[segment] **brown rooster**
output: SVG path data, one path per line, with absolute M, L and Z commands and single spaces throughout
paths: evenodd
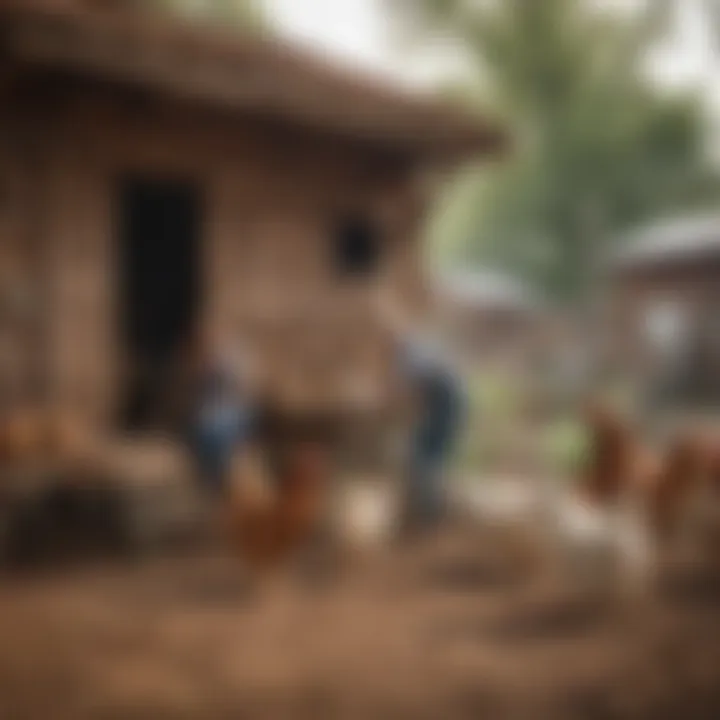
M 691 499 L 702 491 L 710 477 L 711 467 L 713 459 L 708 445 L 704 437 L 698 432 L 688 430 L 678 435 L 671 444 L 653 484 L 646 493 L 648 518 L 653 534 L 660 540 L 667 540 L 676 532 L 684 514 L 688 509 Z
M 247 452 L 238 461 L 233 471 L 232 484 L 227 518 L 230 540 L 234 549 L 255 576 L 263 576 L 283 565 L 310 540 L 320 525 L 329 473 L 328 457 L 322 448 L 310 443 L 301 443 L 290 452 L 284 467 L 276 479 L 255 450 Z
M 622 586 L 629 589 L 647 587 L 655 577 L 665 550 L 679 538 L 678 532 L 689 517 L 693 500 L 706 485 L 711 457 L 703 434 L 689 428 L 677 434 L 662 453 L 652 451 L 643 444 L 625 421 L 607 407 L 594 403 L 587 411 L 587 422 L 591 437 L 591 452 L 580 489 L 580 497 L 570 498 L 559 506 L 557 513 L 557 527 L 563 550 L 580 551 L 579 569 L 589 567 L 589 552 L 599 557 L 612 558 L 610 566 L 621 570 Z
M 654 532 L 663 535 L 670 532 L 677 521 L 688 498 L 716 473 L 720 477 L 720 447 L 714 451 L 703 433 L 689 428 L 677 434 L 663 453 L 653 452 L 636 439 L 628 425 L 618 416 L 605 407 L 595 405 L 588 411 L 588 424 L 590 428 L 593 449 L 583 488 L 587 497 L 595 504 L 606 505 L 616 502 L 624 497 L 630 497 L 643 506 Z
M 658 458 L 640 443 L 625 420 L 618 414 L 599 402 L 593 402 L 586 410 L 585 417 L 590 436 L 590 455 L 581 484 L 581 491 L 586 500 L 595 505 L 604 506 L 617 503 L 627 491 L 641 490 L 643 486 L 651 484 L 659 466 Z

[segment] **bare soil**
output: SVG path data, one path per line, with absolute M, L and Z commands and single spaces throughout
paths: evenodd
M 678 568 L 655 599 L 630 606 L 597 594 L 582 593 L 529 564 L 497 538 L 474 529 L 454 529 L 431 541 L 390 549 L 355 560 L 334 582 L 307 583 L 290 574 L 261 592 L 251 590 L 234 560 L 210 555 L 150 560 L 130 565 L 75 569 L 3 579 L 0 591 L 0 717 L 4 720 L 140 720 L 321 718 L 589 718 L 720 718 L 720 577 L 706 569 Z

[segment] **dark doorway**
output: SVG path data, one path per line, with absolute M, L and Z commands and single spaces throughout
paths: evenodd
M 123 179 L 120 190 L 120 247 L 119 260 L 121 307 L 121 332 L 127 366 L 127 382 L 124 392 L 121 422 L 126 429 L 143 429 L 161 420 L 163 399 L 168 395 L 167 382 L 182 346 L 188 337 L 195 319 L 200 293 L 199 253 L 201 212 L 199 192 L 192 184 L 158 181 L 141 178 Z

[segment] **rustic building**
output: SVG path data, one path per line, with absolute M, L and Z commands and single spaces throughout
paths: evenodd
M 204 321 L 232 343 L 241 340 L 255 349 L 262 361 L 272 402 L 297 410 L 330 410 L 357 398 L 379 398 L 386 373 L 385 342 L 375 300 L 379 289 L 409 311 L 421 311 L 426 292 L 417 237 L 428 181 L 463 158 L 496 150 L 502 141 L 497 131 L 474 118 L 330 68 L 318 60 L 267 39 L 238 36 L 216 28 L 188 26 L 167 17 L 147 15 L 125 3 L 72 0 L 6 0 L 0 4 L 0 272 L 3 319 L 1 338 L 5 398 L 34 393 L 83 408 L 102 423 L 115 424 L 130 398 L 152 404 L 149 388 L 160 388 L 193 326 Z
M 720 350 L 718 328 L 720 304 L 720 216 L 708 215 L 676 219 L 641 229 L 625 239 L 611 266 L 612 294 L 612 321 L 614 342 L 627 366 L 640 376 L 674 388 L 682 399 L 696 392 L 710 399 L 720 400 Z

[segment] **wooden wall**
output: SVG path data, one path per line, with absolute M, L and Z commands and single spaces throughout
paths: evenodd
M 36 116 L 4 103 L 0 111 L 0 395 L 4 403 L 41 389 L 46 373 L 43 349 L 45 328 L 42 310 L 47 289 L 42 281 L 47 264 L 44 248 L 47 218 L 43 210 L 47 197 L 49 156 L 43 134 L 37 132 Z
M 684 310 L 689 323 L 700 320 L 709 313 L 717 314 L 720 307 L 720 262 L 711 258 L 699 263 L 679 263 L 660 269 L 649 268 L 617 277 L 614 282 L 611 300 L 612 311 L 610 320 L 613 331 L 614 342 L 625 362 L 641 372 L 653 367 L 656 359 L 644 334 L 643 325 L 648 310 L 658 303 L 667 302 L 678 303 Z
M 25 136 L 25 145 L 9 141 L 13 133 L 1 133 L 0 152 L 11 161 L 0 163 L 4 201 L 0 209 L 0 270 L 21 277 L 38 290 L 38 315 L 41 329 L 24 335 L 28 353 L 35 358 L 36 372 L 54 398 L 82 406 L 108 420 L 118 404 L 124 363 L 118 338 L 115 204 L 118 179 L 127 172 L 192 181 L 201 189 L 203 205 L 203 316 L 226 337 L 253 343 L 283 397 L 298 403 L 337 399 L 342 383 L 376 365 L 378 378 L 383 371 L 386 350 L 374 302 L 380 286 L 410 306 L 422 302 L 424 284 L 415 237 L 420 214 L 408 199 L 413 167 L 406 160 L 333 138 L 277 126 L 261 119 L 224 117 L 181 105 L 87 87 L 54 93 L 50 113 L 47 87 L 38 89 L 24 106 L 33 123 L 5 121 Z M 329 229 L 335 215 L 347 210 L 375 213 L 382 218 L 385 235 L 382 273 L 376 280 L 353 286 L 337 280 L 329 263 Z M 303 358 L 287 351 L 303 347 Z M 16 156 L 22 146 L 27 155 Z

